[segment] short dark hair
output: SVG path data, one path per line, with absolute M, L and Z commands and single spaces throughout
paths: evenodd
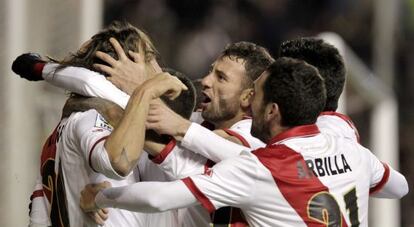
M 195 88 L 191 80 L 186 76 L 182 73 L 170 68 L 163 68 L 163 71 L 169 73 L 174 76 L 176 76 L 181 82 L 187 86 L 188 90 L 182 92 L 176 99 L 172 100 L 169 99 L 162 95 L 161 98 L 166 105 L 172 110 L 183 117 L 189 119 L 194 110 L 196 103 L 196 93 Z M 169 135 L 158 135 L 155 131 L 151 130 L 146 130 L 146 138 L 147 140 L 159 143 L 164 143 L 164 144 L 168 143 L 171 139 Z
M 72 66 L 83 67 L 95 71 L 97 70 L 92 65 L 97 63 L 106 65 L 108 64 L 95 56 L 96 51 L 102 51 L 109 55 L 115 59 L 119 59 L 113 47 L 109 41 L 111 37 L 115 38 L 121 45 L 126 54 L 130 50 L 135 52 L 139 52 L 139 45 L 141 45 L 145 55 L 145 60 L 148 61 L 155 57 L 159 57 L 158 53 L 149 37 L 143 32 L 129 23 L 127 22 L 115 21 L 98 33 L 93 35 L 89 43 L 83 48 L 72 54 L 62 61 L 57 62 L 62 65 L 61 69 L 66 66 Z
M 319 75 L 318 70 L 314 67 L 301 60 L 283 57 L 278 59 L 266 70 L 269 74 L 263 86 L 264 96 L 264 103 L 277 103 L 282 117 L 281 124 L 282 126 L 291 127 L 315 123 L 318 116 L 320 114 L 324 107 L 326 99 L 326 93 L 323 78 Z
M 189 119 L 194 110 L 196 103 L 196 93 L 195 88 L 192 81 L 186 76 L 182 73 L 170 68 L 163 68 L 163 71 L 166 72 L 170 73 L 172 75 L 177 77 L 181 82 L 187 86 L 188 90 L 184 91 L 182 91 L 180 95 L 175 99 L 171 100 L 163 96 L 161 98 L 166 104 L 170 108 L 175 112 L 187 119 Z
M 274 60 L 272 56 L 269 53 L 267 49 L 254 43 L 243 41 L 234 43 L 227 45 L 223 51 L 220 56 L 221 58 L 225 57 L 229 57 L 231 59 L 235 58 L 236 59 L 240 59 L 244 61 L 244 65 L 246 72 L 247 77 L 245 81 L 244 79 L 244 84 L 246 88 L 253 86 L 253 82 L 259 77 Z
M 343 89 L 345 81 L 345 67 L 343 58 L 335 47 L 325 42 L 321 39 L 305 37 L 287 41 L 281 44 L 280 49 L 280 57 L 289 57 L 303 60 L 316 67 L 319 71 L 320 75 L 324 78 L 325 82 L 327 97 L 326 103 L 324 109 L 326 111 L 335 111 L 338 106 L 338 101 Z

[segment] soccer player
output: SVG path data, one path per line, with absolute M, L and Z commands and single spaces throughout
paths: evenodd
M 323 81 L 315 68 L 302 61 L 288 58 L 279 58 L 255 81 L 255 92 L 252 103 L 252 111 L 253 119 L 252 134 L 267 143 L 266 147 L 251 152 L 241 152 L 240 156 L 222 161 L 214 166 L 206 174 L 193 176 L 174 182 L 146 182 L 123 187 L 104 189 L 89 185 L 82 191 L 81 206 L 86 211 L 113 206 L 129 210 L 153 212 L 200 204 L 210 212 L 224 206 L 233 206 L 241 208 L 250 226 L 368 226 L 368 200 L 370 186 L 377 183 L 383 178 L 382 163 L 369 151 L 350 138 L 320 132 L 315 123 L 325 104 L 326 95 Z M 391 169 L 388 178 L 381 190 L 385 194 L 400 198 L 408 192 L 408 186 L 405 178 L 396 171 Z M 216 144 L 218 150 L 222 145 Z
M 80 191 L 86 183 L 108 180 L 117 185 L 126 185 L 136 181 L 129 174 L 136 165 L 144 144 L 145 124 L 135 124 L 128 119 L 133 115 L 146 115 L 149 106 L 149 102 L 139 102 L 145 105 L 127 108 L 126 112 L 115 129 L 95 110 L 73 113 L 63 118 L 45 144 L 42 154 L 42 164 L 41 172 L 43 180 L 43 186 L 41 196 L 47 197 L 49 203 L 47 208 L 52 210 L 46 223 L 32 223 L 56 226 L 97 226 L 79 210 L 79 197 Z M 140 35 L 140 31 L 126 23 L 114 23 L 93 37 L 75 54 L 61 63 L 62 68 L 66 65 L 76 65 L 92 69 L 92 65 L 99 60 L 92 55 L 97 49 L 115 55 L 111 45 L 108 41 L 109 37 L 113 36 L 118 38 L 123 43 L 126 50 L 130 49 L 139 52 L 141 59 L 146 55 L 150 43 Z M 169 95 L 177 96 L 179 92 L 174 92 L 178 86 L 180 92 L 185 86 L 176 78 L 166 74 L 159 74 L 152 80 L 147 81 L 145 86 L 151 87 L 140 100 L 149 100 L 154 94 L 159 96 L 157 92 L 166 93 L 162 89 L 165 83 L 169 84 Z M 110 226 L 148 226 L 147 215 L 114 209 L 105 225 Z M 193 111 L 194 93 L 191 100 L 184 100 L 189 108 L 189 113 Z M 159 223 L 171 225 L 171 221 L 165 221 Z M 123 181 L 112 181 L 108 178 L 118 179 Z M 31 222 L 39 220 L 34 217 Z M 16 70 L 15 63 L 12 68 Z
M 324 110 L 318 118 L 317 124 L 319 128 L 324 131 L 344 135 L 359 141 L 359 134 L 351 119 L 346 115 L 336 112 L 339 98 L 344 88 L 346 71 L 343 58 L 335 47 L 323 41 L 322 39 L 308 37 L 306 38 L 299 38 L 287 41 L 281 44 L 280 49 L 280 57 L 289 57 L 303 60 L 317 68 L 321 76 L 324 78 L 327 91 L 327 99 Z
M 253 82 L 264 70 L 274 60 L 264 48 L 250 42 L 239 42 L 228 46 L 221 54 L 213 64 L 210 73 L 203 78 L 202 83 L 204 96 L 202 116 L 212 126 L 217 129 L 216 133 L 227 139 L 252 148 L 263 147 L 264 143 L 250 135 L 251 119 L 249 118 L 250 112 L 250 99 Z M 126 95 L 119 91 L 113 90 L 113 85 L 105 80 L 101 80 L 99 75 L 90 71 L 71 68 L 60 71 L 57 77 L 51 77 L 49 73 L 55 66 L 46 63 L 42 76 L 48 81 L 58 86 L 62 86 L 73 91 L 78 91 L 85 95 L 102 97 L 115 102 L 122 106 L 127 102 Z M 166 149 L 155 160 L 164 171 L 169 174 L 171 179 L 176 179 L 204 172 L 216 162 L 224 158 L 196 155 L 192 152 L 184 151 L 173 142 L 170 149 Z M 144 74 L 139 70 L 134 70 L 130 61 L 121 50 L 117 51 L 120 61 L 104 53 L 98 51 L 97 56 L 112 67 L 101 65 L 95 65 L 97 69 L 111 75 L 111 82 L 116 84 L 127 92 L 131 92 L 140 82 L 134 82 L 130 75 Z M 180 220 L 184 221 L 183 225 L 189 226 L 196 225 L 208 225 L 210 219 L 205 212 L 194 211 L 182 211 Z M 240 222 L 241 216 L 239 212 L 226 208 L 213 216 L 213 222 L 220 224 Z M 115 49 L 119 49 L 119 44 L 114 40 L 110 40 Z M 225 157 L 233 157 L 233 154 L 225 153 Z M 102 94 L 104 90 L 112 90 L 108 93 Z M 231 217 L 229 213 L 233 213 L 235 217 Z M 110 98 L 107 94 L 111 94 Z

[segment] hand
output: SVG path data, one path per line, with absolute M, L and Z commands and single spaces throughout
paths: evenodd
M 119 60 L 116 60 L 109 55 L 103 52 L 99 51 L 96 52 L 96 56 L 111 66 L 100 64 L 94 64 L 95 68 L 109 75 L 107 79 L 120 89 L 131 95 L 135 88 L 140 85 L 148 78 L 154 74 L 162 72 L 160 68 L 154 59 L 149 63 L 151 64 L 146 64 L 144 54 L 142 48 L 140 49 L 140 53 L 129 51 L 128 53 L 134 61 L 131 61 L 129 57 L 125 53 L 123 49 L 117 40 L 113 38 L 110 38 L 110 41 L 116 52 Z
M 104 182 L 96 184 L 90 184 L 86 185 L 84 189 L 81 191 L 80 206 L 84 212 L 90 212 L 92 211 L 99 210 L 99 208 L 96 204 L 95 202 L 95 198 L 99 191 L 106 188 L 110 188 L 111 186 L 110 182 L 105 181 Z
M 172 136 L 178 141 L 181 141 L 191 124 L 191 122 L 176 113 L 167 106 L 162 102 L 155 99 L 150 105 L 146 123 L 146 128 L 151 129 L 155 131 L 159 134 L 164 134 Z
M 177 77 L 173 76 L 168 73 L 161 73 L 156 75 L 152 78 L 144 82 L 140 87 L 136 88 L 131 98 L 139 95 L 137 94 L 141 91 L 149 94 L 150 98 L 153 99 L 159 98 L 160 96 L 164 95 L 172 100 L 179 96 L 182 91 L 188 89 Z
M 46 62 L 45 61 L 41 59 L 40 55 L 35 53 L 26 53 L 19 56 L 13 61 L 12 66 L 12 70 L 21 77 L 26 79 L 30 81 L 36 81 L 43 80 L 42 75 L 43 66 L 44 66 Z
M 104 209 L 100 209 L 96 211 L 91 212 L 87 212 L 87 214 L 96 224 L 100 225 L 104 225 L 106 220 L 108 219 L 109 215 L 109 209 L 105 208 Z

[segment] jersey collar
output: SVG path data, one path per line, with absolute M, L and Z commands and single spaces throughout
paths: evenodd
M 269 146 L 279 142 L 283 140 L 289 139 L 295 137 L 304 137 L 311 136 L 321 133 L 316 125 L 317 124 L 309 124 L 311 125 L 306 125 L 298 126 L 294 127 L 280 133 L 274 137 L 268 142 L 267 146 Z

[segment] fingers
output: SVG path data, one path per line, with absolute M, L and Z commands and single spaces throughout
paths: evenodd
M 114 48 L 116 53 L 117 53 L 118 57 L 120 60 L 124 60 L 127 59 L 127 56 L 126 56 L 124 51 L 122 47 L 119 43 L 115 38 L 110 38 L 110 42 Z
M 97 213 L 100 218 L 105 221 L 108 219 L 109 215 L 109 210 L 107 209 L 106 208 L 104 212 L 104 209 L 99 209 Z
M 100 225 L 104 225 L 106 220 L 107 220 L 108 216 L 108 214 L 103 214 L 103 215 L 102 217 L 99 213 L 100 211 L 96 212 L 88 212 L 87 214 L 96 224 Z
M 131 51 L 130 49 L 128 52 L 128 53 L 133 59 L 135 63 L 143 63 L 145 61 L 144 56 L 139 54 L 139 53 Z
M 105 73 L 109 75 L 114 75 L 115 73 L 114 69 L 108 66 L 100 64 L 93 64 L 93 67 L 99 71 Z
M 117 60 L 116 60 L 106 53 L 99 51 L 98 50 L 95 54 L 98 58 L 112 66 L 115 66 L 117 62 Z

